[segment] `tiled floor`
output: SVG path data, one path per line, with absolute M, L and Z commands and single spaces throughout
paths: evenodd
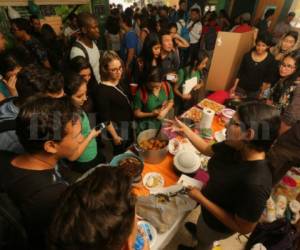
M 177 246 L 180 244 L 188 245 L 192 246 L 196 244 L 196 243 L 192 238 L 189 233 L 185 230 L 184 225 L 184 221 L 181 228 L 170 243 L 169 244 L 164 250 L 177 250 Z M 241 237 L 241 243 L 238 239 L 238 235 L 237 234 L 225 240 L 221 241 L 220 240 L 222 250 L 243 250 L 243 247 L 246 241 L 244 237 Z M 200 211 L 199 207 L 190 213 L 190 214 L 186 219 L 186 221 L 196 222 L 200 212 Z

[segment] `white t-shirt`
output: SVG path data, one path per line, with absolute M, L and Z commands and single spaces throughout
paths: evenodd
M 100 73 L 100 53 L 98 48 L 95 42 L 93 42 L 93 47 L 91 48 L 88 47 L 83 43 L 78 40 L 76 41 L 78 42 L 84 46 L 88 54 L 89 58 L 89 62 L 91 66 L 95 77 L 97 82 L 99 83 L 101 82 Z M 82 49 L 76 47 L 72 47 L 70 54 L 70 59 L 72 59 L 77 56 L 81 56 L 85 57 L 85 55 Z
M 201 36 L 202 30 L 202 25 L 200 21 L 196 22 L 193 26 L 194 21 L 190 21 L 187 26 L 187 28 L 190 28 L 193 24 L 192 30 L 191 30 L 189 34 L 190 38 L 190 44 L 194 44 L 199 42 Z

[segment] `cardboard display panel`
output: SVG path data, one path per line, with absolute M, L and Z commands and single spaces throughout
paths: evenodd
M 209 72 L 207 82 L 206 89 L 211 91 L 222 90 L 226 90 L 230 88 L 233 84 L 238 72 L 244 54 L 248 52 L 252 48 L 254 43 L 255 31 L 245 33 L 219 32 L 218 34 Z

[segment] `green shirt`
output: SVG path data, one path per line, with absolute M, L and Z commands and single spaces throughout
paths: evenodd
M 147 102 L 145 103 L 144 104 L 141 98 L 141 90 L 138 91 L 134 99 L 133 105 L 133 109 L 135 110 L 140 109 L 142 112 L 149 113 L 153 111 L 162 107 L 170 100 L 174 100 L 174 94 L 171 86 L 169 84 L 169 87 L 170 91 L 168 96 L 162 86 L 161 88 L 158 96 L 156 96 L 152 93 L 148 92 Z M 150 117 L 148 118 L 140 119 L 138 122 L 138 127 L 139 125 L 138 131 L 140 131 L 152 128 L 159 128 L 161 124 L 161 121 L 153 117 L 154 118 Z
M 181 68 L 178 72 L 178 82 L 179 86 L 181 86 L 182 88 L 182 86 L 185 82 L 185 81 L 190 79 L 194 77 L 198 78 L 197 79 L 198 84 L 199 82 L 202 78 L 202 74 L 201 72 L 197 70 L 198 71 L 192 71 L 191 75 L 190 73 L 189 75 L 189 69 L 184 68 L 186 69 Z
M 88 162 L 93 160 L 97 155 L 97 145 L 96 140 L 95 138 L 91 140 L 86 148 L 82 154 L 78 159 L 77 161 L 80 162 Z M 80 116 L 81 121 L 82 131 L 81 130 L 82 135 L 86 138 L 89 134 L 91 130 L 89 121 L 87 116 L 85 112 L 83 110 L 81 117 Z

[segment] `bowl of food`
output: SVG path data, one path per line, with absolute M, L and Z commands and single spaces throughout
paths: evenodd
M 144 131 L 139 134 L 137 139 L 136 150 L 138 151 L 139 155 L 143 160 L 143 161 L 151 164 L 155 164 L 159 163 L 164 160 L 168 152 L 168 138 L 162 135 L 156 136 L 158 131 L 157 129 L 149 129 Z
M 185 174 L 190 175 L 194 174 L 199 169 L 201 164 L 199 156 L 194 152 L 192 151 L 182 150 L 175 155 L 174 160 L 174 165 L 175 169 L 177 172 Z
M 227 124 L 231 118 L 232 118 L 235 113 L 235 110 L 227 108 L 226 108 L 222 110 L 221 114 L 221 118 L 224 124 Z
M 156 172 L 150 172 L 146 174 L 143 179 L 143 185 L 149 190 L 163 187 L 164 185 L 164 179 L 162 175 Z
M 119 167 L 125 170 L 128 175 L 133 178 L 133 183 L 139 183 L 143 177 L 141 176 L 144 166 L 142 159 L 132 153 L 123 153 L 125 154 L 121 154 L 114 157 L 110 163 L 111 166 L 115 167 Z
M 168 146 L 169 153 L 173 155 L 177 155 L 175 154 L 177 153 L 181 150 L 182 150 L 183 147 L 181 143 L 175 138 L 174 138 L 170 140 Z

